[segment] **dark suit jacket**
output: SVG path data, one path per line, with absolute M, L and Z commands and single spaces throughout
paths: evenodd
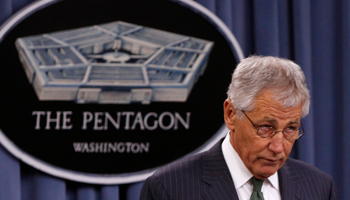
M 148 178 L 144 184 L 141 193 L 140 200 L 197 200 L 202 199 L 221 200 L 238 200 L 238 198 L 230 173 L 223 156 L 221 148 L 221 140 L 208 151 L 203 153 L 180 160 L 164 167 Z M 321 200 L 336 199 L 335 185 L 333 180 L 329 175 L 310 165 L 294 159 L 288 158 L 284 165 L 278 172 L 281 196 L 283 200 Z

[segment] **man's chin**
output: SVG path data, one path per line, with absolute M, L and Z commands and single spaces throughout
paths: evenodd
M 279 168 L 277 167 L 264 166 L 264 167 L 258 169 L 253 172 L 253 176 L 259 179 L 266 179 L 276 173 Z

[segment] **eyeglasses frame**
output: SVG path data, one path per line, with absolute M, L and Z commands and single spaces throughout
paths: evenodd
M 305 133 L 303 125 L 301 121 L 300 122 L 302 128 L 302 132 L 301 130 L 298 130 L 299 132 L 298 138 L 296 139 L 288 139 L 285 137 L 284 136 L 284 130 L 275 130 L 273 134 L 269 136 L 262 136 L 258 134 L 259 129 L 258 126 L 255 125 L 247 115 L 244 110 L 241 110 L 243 113 L 251 123 L 254 127 L 255 128 L 257 129 L 257 135 L 263 138 L 273 137 L 273 136 L 279 132 L 282 132 L 284 138 L 291 141 L 295 140 L 294 141 L 299 139 L 300 138 L 304 135 L 305 135 Z

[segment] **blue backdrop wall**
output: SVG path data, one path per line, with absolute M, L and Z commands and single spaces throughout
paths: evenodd
M 312 164 L 334 177 L 337 185 L 339 199 L 347 199 L 345 192 L 350 190 L 350 81 L 350 32 L 350 1 L 308 0 L 198 0 L 198 2 L 216 14 L 231 30 L 240 44 L 245 56 L 253 54 L 278 56 L 291 59 L 300 65 L 306 74 L 308 86 L 311 93 L 311 106 L 310 113 L 303 121 L 306 131 L 306 135 L 296 143 L 291 156 Z M 33 199 L 42 200 L 46 199 L 57 200 L 67 199 L 96 200 L 138 199 L 142 183 L 137 183 L 126 185 L 94 185 L 71 182 L 45 174 L 22 163 L 0 146 L 0 199 L 22 200 Z M 34 1 L 32 0 L 0 0 L 0 24 L 4 23 L 15 12 Z

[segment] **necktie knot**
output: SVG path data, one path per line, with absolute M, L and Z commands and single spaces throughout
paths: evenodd
M 254 177 L 252 178 L 253 186 L 253 192 L 251 196 L 250 200 L 264 200 L 263 193 L 262 194 L 261 190 L 264 180 L 262 180 L 258 179 Z
M 254 177 L 252 178 L 253 184 L 253 191 L 261 192 L 261 190 L 264 180 L 258 179 Z

